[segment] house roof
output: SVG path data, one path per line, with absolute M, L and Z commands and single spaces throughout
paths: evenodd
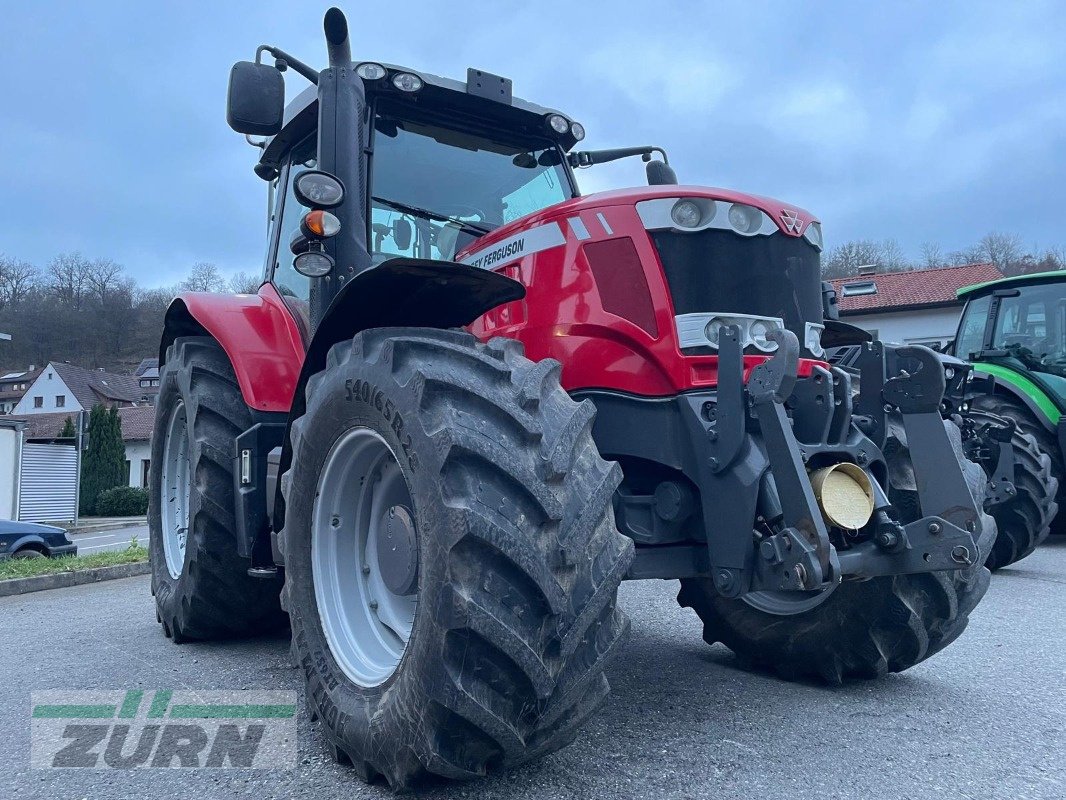
M 24 430 L 25 439 L 58 439 L 68 417 L 77 426 L 78 412 L 55 412 L 50 413 L 31 414 L 5 417 L 5 419 L 20 420 L 26 423 Z
M 104 401 L 138 402 L 144 393 L 135 376 L 125 375 L 118 375 L 100 370 L 92 370 L 64 362 L 53 362 L 49 364 L 62 379 L 83 408 L 87 410 L 97 403 Z
M 7 373 L 0 378 L 0 389 L 9 384 L 22 383 L 32 383 L 41 373 L 43 369 L 33 369 L 27 371 Z M 0 397 L 5 399 L 21 397 L 25 392 L 22 390 L 3 389 L 0 393 Z
M 67 418 L 70 418 L 77 426 L 78 412 L 55 412 L 53 413 L 29 414 L 3 417 L 3 419 L 26 422 L 25 435 L 26 439 L 58 439 Z M 153 429 L 156 408 L 151 406 L 117 408 L 124 441 L 150 441 Z
M 980 263 L 938 268 L 858 275 L 832 280 L 838 299 L 838 306 L 842 315 L 901 311 L 911 309 L 958 305 L 962 303 L 955 295 L 961 287 L 1002 278 L 1002 273 L 991 263 Z M 846 287 L 866 291 L 849 295 Z M 868 288 L 872 282 L 874 291 Z
M 134 372 L 135 376 L 140 377 L 148 370 L 153 368 L 158 372 L 159 361 L 157 357 L 142 358 L 142 360 Z
M 118 411 L 124 441 L 150 440 L 154 425 L 156 408 L 153 406 L 121 407 Z

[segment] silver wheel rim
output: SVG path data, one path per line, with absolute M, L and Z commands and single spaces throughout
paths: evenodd
M 409 595 L 394 594 L 385 584 L 378 564 L 377 543 L 379 528 L 390 509 L 401 506 L 413 514 L 414 509 L 407 484 L 394 452 L 379 434 L 367 428 L 352 428 L 333 444 L 320 474 L 312 516 L 311 543 L 312 576 L 320 621 L 332 655 L 346 676 L 357 685 L 368 688 L 380 685 L 395 672 L 409 641 L 417 607 L 417 588 Z
M 190 483 L 191 468 L 189 454 L 189 439 L 187 433 L 187 419 L 184 403 L 178 402 L 171 414 L 167 426 L 161 477 L 162 491 L 161 516 L 163 550 L 168 571 L 173 579 L 180 577 L 184 567 L 189 525 Z
M 832 595 L 839 583 L 835 583 L 825 588 L 812 591 L 766 591 L 752 592 L 742 596 L 742 600 L 755 609 L 778 616 L 789 616 L 807 612 L 821 605 Z

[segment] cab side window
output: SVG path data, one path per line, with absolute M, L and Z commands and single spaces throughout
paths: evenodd
M 310 294 L 310 279 L 297 272 L 293 267 L 294 257 L 288 244 L 299 227 L 302 217 L 306 210 L 296 199 L 292 187 L 295 176 L 306 169 L 315 168 L 317 164 L 316 151 L 317 144 L 316 137 L 312 135 L 291 149 L 284 197 L 281 206 L 276 257 L 273 276 L 273 282 L 281 295 L 287 298 L 294 298 L 306 302 Z

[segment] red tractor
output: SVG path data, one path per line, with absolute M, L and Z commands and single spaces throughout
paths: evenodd
M 782 675 L 840 681 L 907 669 L 955 640 L 989 583 L 983 561 L 997 532 L 982 508 L 984 473 L 960 456 L 958 430 L 939 416 L 945 373 L 928 349 L 865 343 L 858 361 L 862 391 L 853 399 L 848 374 L 825 363 L 823 347 L 844 334 L 820 281 L 821 226 L 811 215 L 789 204 L 731 191 L 677 184 L 659 148 L 575 152 L 585 130 L 564 114 L 516 98 L 507 79 L 471 68 L 464 82 L 350 56 L 345 17 L 333 8 L 324 17 L 330 66 L 320 73 L 271 45 L 231 71 L 227 121 L 239 133 L 264 136 L 255 172 L 277 190 L 262 286 L 256 295 L 184 294 L 168 309 L 160 350 L 162 384 L 154 440 L 151 514 L 152 584 L 163 633 L 176 640 L 246 635 L 291 624 L 292 651 L 305 676 L 307 702 L 337 758 L 400 789 L 433 775 L 465 779 L 526 761 L 566 745 L 609 693 L 604 670 L 628 630 L 615 596 L 622 579 L 681 579 L 680 603 L 700 615 L 704 637 Z M 649 187 L 580 197 L 573 169 L 637 153 L 648 161 Z M 284 69 L 306 76 L 312 85 L 285 106 Z

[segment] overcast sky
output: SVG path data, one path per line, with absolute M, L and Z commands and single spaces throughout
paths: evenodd
M 964 247 L 991 230 L 1019 233 L 1027 244 L 1066 245 L 1066 2 L 762 3 L 758 2 L 450 3 L 346 2 L 356 59 L 379 59 L 461 79 L 471 65 L 513 78 L 515 95 L 561 110 L 585 124 L 589 148 L 652 143 L 666 148 L 682 182 L 727 187 L 778 197 L 811 210 L 823 220 L 828 245 L 854 238 L 896 238 L 914 259 L 924 241 L 938 240 L 946 252 Z M 319 67 L 326 61 L 320 23 L 326 5 L 307 2 L 0 2 L 0 99 L 0 151 L 5 161 L 0 188 L 0 253 L 44 264 L 57 253 L 71 250 L 119 261 L 144 285 L 173 284 L 197 261 L 211 261 L 227 272 L 260 270 L 264 245 L 265 185 L 251 173 L 256 152 L 224 124 L 225 91 L 230 63 L 251 58 L 258 43 L 273 43 Z M 636 160 L 580 172 L 584 191 L 644 183 L 642 164 Z M 303 86 L 290 76 L 290 97 Z

